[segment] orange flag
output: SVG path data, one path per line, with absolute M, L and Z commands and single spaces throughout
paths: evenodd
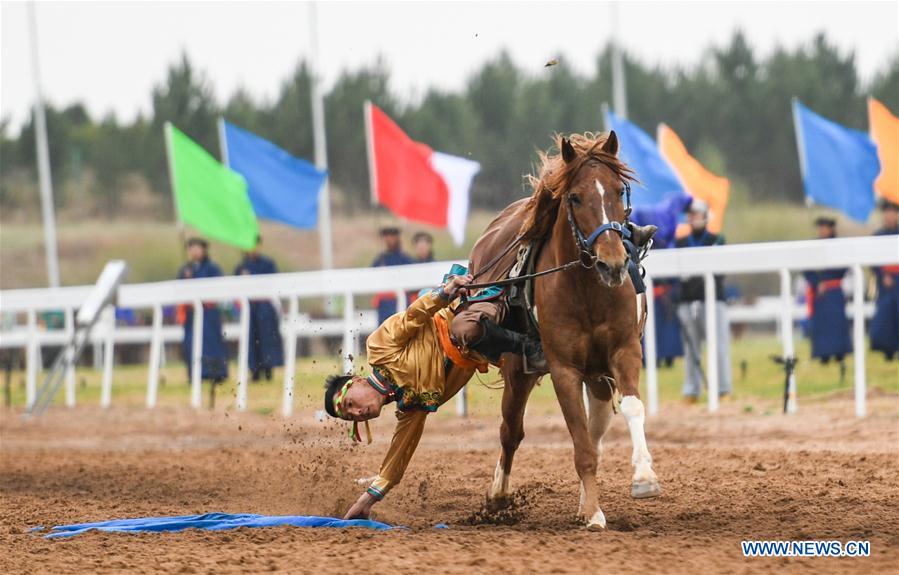
M 899 203 L 899 118 L 893 115 L 885 105 L 873 98 L 869 98 L 868 103 L 869 126 L 870 134 L 876 145 L 881 168 L 880 174 L 875 182 L 875 189 L 879 195 L 894 202 Z
M 689 154 L 680 138 L 671 128 L 664 124 L 659 124 L 657 136 L 658 143 L 661 153 L 671 166 L 691 196 L 704 200 L 709 204 L 710 209 L 709 230 L 714 233 L 720 233 L 728 200 L 730 183 L 728 179 L 716 175 L 709 171 L 697 160 Z

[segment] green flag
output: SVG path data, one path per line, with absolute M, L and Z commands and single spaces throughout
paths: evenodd
M 169 147 L 171 177 L 174 194 L 180 219 L 194 227 L 208 237 L 245 249 L 255 246 L 259 232 L 255 215 L 247 191 L 247 183 L 242 176 L 222 165 L 200 146 L 171 124 L 167 123 L 167 143 Z

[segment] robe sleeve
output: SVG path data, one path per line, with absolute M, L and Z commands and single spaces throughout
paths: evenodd
M 435 291 L 431 291 L 413 302 L 402 316 L 400 322 L 395 326 L 393 335 L 395 343 L 402 345 L 414 336 L 417 331 L 427 324 L 434 315 L 449 304 L 451 300 L 442 297 Z
M 414 410 L 407 412 L 396 411 L 398 420 L 390 446 L 381 466 L 379 474 L 367 490 L 369 494 L 381 501 L 391 489 L 400 482 L 421 438 L 428 412 L 419 410 Z

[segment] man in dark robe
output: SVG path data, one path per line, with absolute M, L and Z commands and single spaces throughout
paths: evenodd
M 384 251 L 376 257 L 371 267 L 391 266 L 412 264 L 416 262 L 401 249 L 400 230 L 395 227 L 385 227 L 380 230 L 380 235 L 384 243 Z M 392 292 L 384 292 L 376 295 L 372 303 L 378 310 L 378 325 L 382 324 L 386 319 L 398 312 L 396 294 Z
M 223 337 L 221 315 L 216 303 L 203 303 L 203 321 L 201 371 L 202 379 L 211 380 L 215 385 L 228 377 L 227 351 Z M 210 260 L 208 254 L 208 243 L 200 238 L 190 238 L 187 243 L 187 255 L 188 261 L 178 272 L 177 279 L 188 279 L 218 277 L 223 275 L 219 266 Z M 188 305 L 181 308 L 183 313 L 179 314 L 183 319 L 184 333 L 182 344 L 182 354 L 186 364 L 189 382 L 191 378 L 193 340 L 193 320 L 194 306 Z
M 248 362 L 253 381 L 258 381 L 263 373 L 267 381 L 272 381 L 272 368 L 284 365 L 283 343 L 280 331 L 280 321 L 279 314 L 272 302 L 264 300 L 250 300 L 250 318 Z M 244 257 L 234 270 L 234 275 L 278 274 L 276 263 L 259 252 L 261 236 L 253 249 L 244 253 Z
M 846 304 L 842 286 L 842 279 L 848 271 L 847 267 L 830 269 L 806 271 L 803 275 L 808 284 L 807 299 L 809 322 L 809 331 L 812 347 L 812 358 L 818 359 L 825 365 L 832 358 L 841 363 L 846 355 L 852 351 L 849 323 L 845 308 Z M 829 217 L 818 217 L 815 222 L 819 239 L 830 239 L 836 237 L 836 220 Z
M 877 285 L 877 297 L 875 305 L 875 312 L 870 325 L 870 338 L 872 350 L 884 353 L 887 360 L 891 361 L 899 352 L 899 265 L 887 265 L 874 268 Z M 899 204 L 883 199 L 880 205 L 882 216 L 882 227 L 873 234 L 877 236 L 899 235 Z

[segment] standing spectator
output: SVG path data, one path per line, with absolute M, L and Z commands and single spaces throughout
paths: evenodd
M 701 349 L 702 341 L 707 337 L 715 337 L 717 342 L 717 352 L 719 397 L 730 396 L 732 385 L 729 345 L 730 341 L 728 313 L 725 301 L 724 277 L 716 274 L 715 279 L 716 312 L 717 322 L 714 334 L 705 334 L 705 294 L 703 278 L 698 276 L 683 278 L 680 291 L 677 315 L 681 325 L 685 348 L 685 377 L 682 392 L 687 403 L 695 403 L 700 395 L 702 379 Z M 701 199 L 694 199 L 688 209 L 687 218 L 690 229 L 689 235 L 676 241 L 677 248 L 691 248 L 724 244 L 724 238 L 707 230 L 709 209 L 708 204 Z
M 653 290 L 655 317 L 657 360 L 657 365 L 671 367 L 675 359 L 684 355 L 683 342 L 677 312 L 680 284 L 679 280 L 675 278 L 661 278 L 654 280 Z M 654 242 L 653 249 L 665 249 L 673 247 L 664 239 L 660 238 Z
M 870 325 L 871 350 L 883 352 L 888 361 L 892 361 L 895 355 L 899 353 L 899 265 L 890 265 L 874 268 L 877 284 L 877 297 L 875 307 L 875 312 Z M 886 199 L 882 199 L 880 207 L 882 212 L 882 227 L 873 235 L 899 235 L 899 205 Z
M 845 355 L 852 351 L 852 344 L 850 336 L 849 323 L 846 315 L 844 294 L 842 288 L 842 279 L 849 269 L 843 268 L 807 271 L 803 273 L 808 285 L 807 298 L 809 325 L 812 348 L 812 358 L 820 359 L 822 364 L 827 364 L 832 357 L 842 364 Z M 836 220 L 829 217 L 818 217 L 815 222 L 819 239 L 830 239 L 836 237 Z
M 428 232 L 420 231 L 413 236 L 413 245 L 414 257 L 417 263 L 427 263 L 435 261 L 433 247 L 433 237 Z
M 401 250 L 400 230 L 396 227 L 385 227 L 380 230 L 380 235 L 384 244 L 384 251 L 376 257 L 372 264 L 372 267 L 403 265 L 416 263 L 412 258 Z M 397 312 L 397 305 L 396 294 L 392 292 L 383 292 L 376 295 L 372 303 L 378 309 L 378 325 L 382 323 L 389 317 Z
M 258 381 L 263 373 L 266 380 L 271 381 L 273 368 L 284 365 L 283 343 L 280 331 L 280 320 L 278 312 L 269 300 L 250 300 L 250 318 L 248 362 L 253 381 Z M 244 253 L 242 261 L 234 269 L 234 275 L 250 275 L 279 273 L 274 261 L 260 253 L 261 237 L 257 237 L 257 242 L 254 248 Z
M 203 320 L 201 374 L 202 379 L 210 379 L 214 385 L 220 383 L 228 377 L 227 350 L 223 339 L 221 315 L 215 303 L 203 303 Z M 208 243 L 200 238 L 190 238 L 187 243 L 187 255 L 188 261 L 178 272 L 178 279 L 188 279 L 218 277 L 223 275 L 219 266 L 210 260 L 208 254 Z M 182 344 L 182 354 L 186 364 L 189 382 L 191 377 L 193 335 L 193 319 L 194 307 L 189 305 L 181 308 L 179 316 L 183 319 L 184 333 Z

